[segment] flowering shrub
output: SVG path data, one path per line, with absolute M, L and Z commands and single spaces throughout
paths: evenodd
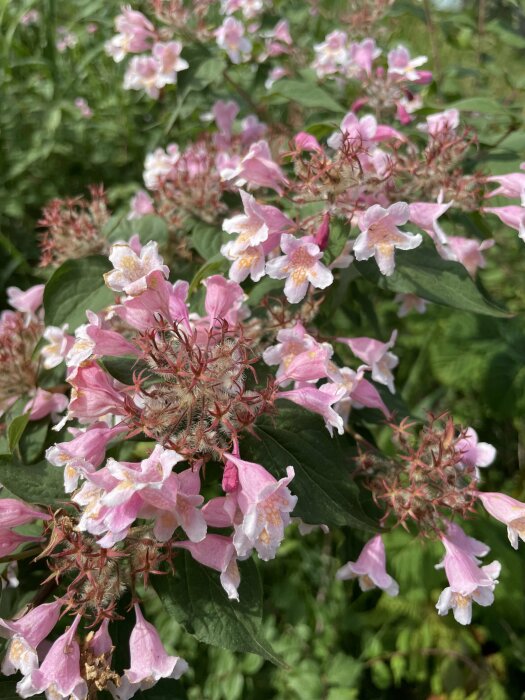
M 400 528 L 408 533 L 411 548 L 432 548 L 442 587 L 423 592 L 436 612 L 466 626 L 478 615 L 476 606 L 496 606 L 501 563 L 485 559 L 491 548 L 475 535 L 484 528 L 484 513 L 505 525 L 514 550 L 525 537 L 525 504 L 507 493 L 486 489 L 484 472 L 498 459 L 497 451 L 470 425 L 454 418 L 455 406 L 442 393 L 418 406 L 396 394 L 397 371 L 406 373 L 401 319 L 419 314 L 421 327 L 432 333 L 432 308 L 442 306 L 467 318 L 511 325 L 511 311 L 486 291 L 478 276 L 506 236 L 482 237 L 498 219 L 525 241 L 525 172 L 492 173 L 475 159 L 479 138 L 474 123 L 478 110 L 458 103 L 433 109 L 427 56 L 413 56 L 405 45 L 385 42 L 379 24 L 392 3 L 364 3 L 343 17 L 344 31 L 319 2 L 308 5 L 324 37 L 311 44 L 298 34 L 293 2 L 153 0 L 143 12 L 126 5 L 115 19 L 115 35 L 104 43 L 108 62 L 124 63 L 121 86 L 174 109 L 171 125 L 144 156 L 143 182 L 125 210 L 115 210 L 102 186 L 91 186 L 89 195 L 48 201 L 39 220 L 40 285 L 7 288 L 9 308 L 0 316 L 0 404 L 4 449 L 0 464 L 0 550 L 3 584 L 11 591 L 27 576 L 28 598 L 0 619 L 0 633 L 7 641 L 1 673 L 18 674 L 16 693 L 21 697 L 92 699 L 107 693 L 120 700 L 191 673 L 191 664 L 165 645 L 149 612 L 159 600 L 165 612 L 201 643 L 254 654 L 286 669 L 262 623 L 258 560 L 285 559 L 289 532 L 349 538 L 353 558 L 332 572 L 338 581 L 356 580 L 363 594 L 376 588 L 395 599 L 403 588 L 392 574 L 390 548 Z M 75 48 L 74 34 L 60 30 L 57 51 Z M 169 133 L 176 121 L 190 124 L 176 143 Z M 38 14 L 24 14 L 23 27 L 39 22 Z M 86 119 L 93 117 L 88 103 L 76 103 Z

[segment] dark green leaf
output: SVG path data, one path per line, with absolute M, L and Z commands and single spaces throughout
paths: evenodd
M 64 490 L 63 477 L 63 470 L 53 466 L 44 461 L 31 465 L 25 465 L 17 461 L 10 455 L 0 455 L 0 482 L 15 495 L 24 500 L 33 503 L 38 503 L 44 505 L 67 500 Z
M 382 276 L 374 260 L 354 263 L 358 270 L 365 278 L 386 289 L 397 292 L 414 294 L 435 303 L 466 311 L 498 317 L 510 317 L 509 313 L 484 297 L 464 267 L 459 263 L 442 259 L 434 248 L 428 244 L 411 251 L 396 252 L 396 268 L 394 274 L 388 277 Z
M 21 457 L 24 464 L 31 464 L 41 457 L 45 444 L 48 433 L 49 423 L 49 417 L 35 421 L 30 421 L 24 431 L 19 443 L 19 448 Z
M 166 244 L 168 240 L 168 228 L 165 220 L 158 216 L 151 214 L 129 222 L 132 234 L 138 234 L 141 242 L 144 245 L 151 241 L 155 241 L 161 245 Z
M 25 430 L 29 420 L 29 413 L 27 413 L 16 417 L 12 420 L 7 429 L 7 435 L 9 451 L 13 452 L 16 448 Z
M 241 444 L 241 453 L 244 459 L 261 464 L 277 478 L 286 477 L 286 467 L 294 466 L 295 476 L 290 485 L 290 491 L 299 498 L 294 513 L 308 524 L 325 524 L 331 526 L 353 525 L 370 530 L 376 530 L 376 525 L 362 510 L 357 486 L 350 480 L 355 450 L 351 442 L 345 438 L 338 436 L 331 438 L 321 418 L 288 402 L 282 401 L 278 404 L 279 410 L 274 422 L 271 418 L 264 417 L 256 422 L 255 435 L 244 438 Z
M 221 246 L 224 242 L 222 233 L 220 226 L 211 224 L 201 221 L 195 221 L 191 227 L 191 245 L 199 254 L 205 260 L 209 260 L 219 254 Z
M 222 587 L 217 573 L 195 562 L 188 552 L 184 552 L 176 561 L 176 576 L 169 575 L 154 577 L 152 582 L 168 613 L 176 619 L 188 632 L 202 642 L 236 651 L 253 653 L 263 657 L 280 666 L 284 666 L 283 662 L 276 656 L 270 646 L 262 637 L 261 628 L 262 606 L 262 589 L 257 569 L 252 559 L 240 563 L 241 583 L 239 587 L 240 602 L 229 600 Z
M 147 367 L 145 363 L 139 360 L 135 357 L 115 357 L 105 356 L 101 361 L 101 363 L 106 370 L 116 379 L 122 383 L 131 385 L 133 382 L 133 377 L 134 373 L 138 373 Z
M 312 108 L 317 108 L 343 114 L 345 110 L 336 102 L 330 94 L 316 84 L 305 81 L 289 79 L 281 79 L 272 87 L 271 95 L 280 95 L 305 107 Z
M 345 244 L 349 238 L 350 228 L 348 224 L 337 220 L 332 220 L 330 223 L 330 231 L 328 245 L 323 256 L 323 262 L 328 265 L 332 263 L 342 252 Z
M 90 256 L 85 258 L 70 260 L 66 262 L 55 271 L 46 285 L 44 295 L 45 321 L 47 325 L 60 326 L 68 322 L 70 334 L 86 320 L 85 310 L 90 310 L 94 312 L 100 311 L 114 302 L 114 294 L 104 284 L 103 274 L 111 269 L 111 264 L 105 256 Z

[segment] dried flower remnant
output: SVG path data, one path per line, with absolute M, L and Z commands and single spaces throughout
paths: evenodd
M 58 266 L 70 259 L 80 258 L 89 255 L 105 252 L 108 247 L 108 242 L 102 231 L 110 216 L 105 193 L 101 186 L 91 186 L 90 191 L 90 200 L 83 197 L 71 198 L 63 200 L 57 199 L 52 200 L 44 209 L 39 224 L 44 230 L 40 237 L 41 258 L 40 263 L 41 267 Z

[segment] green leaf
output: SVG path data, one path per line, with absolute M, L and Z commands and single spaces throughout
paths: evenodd
M 113 377 L 122 383 L 130 385 L 133 384 L 133 377 L 134 373 L 138 373 L 143 369 L 147 368 L 147 364 L 139 360 L 135 357 L 130 357 L 126 356 L 122 357 L 118 357 L 104 356 L 100 362 L 109 373 Z
M 354 263 L 362 276 L 381 287 L 393 291 L 403 293 L 411 293 L 435 303 L 454 308 L 475 313 L 498 317 L 511 317 L 509 313 L 485 297 L 478 288 L 464 267 L 459 263 L 442 259 L 434 248 L 427 244 L 411 251 L 396 252 L 396 270 L 390 277 L 382 276 L 374 260 L 364 261 Z
M 203 259 L 208 261 L 219 254 L 222 243 L 224 242 L 222 232 L 219 226 L 200 221 L 196 221 L 191 226 L 191 245 L 199 254 Z
M 328 92 L 314 83 L 298 80 L 284 78 L 280 80 L 275 84 L 270 93 L 272 95 L 280 95 L 305 107 L 312 108 L 317 108 L 338 113 L 344 113 L 345 109 L 335 101 Z
M 104 284 L 103 274 L 111 269 L 111 264 L 105 256 L 90 256 L 80 259 L 68 260 L 55 271 L 46 285 L 44 292 L 45 324 L 59 326 L 68 323 L 70 333 L 74 332 L 77 327 L 86 321 L 85 311 L 90 310 L 97 313 L 114 302 L 114 294 Z
M 190 284 L 188 294 L 189 298 L 197 290 L 201 282 L 208 277 L 218 273 L 223 272 L 227 269 L 227 260 L 219 253 L 209 260 L 202 266 L 199 269 L 195 274 Z
M 29 420 L 29 413 L 27 413 L 16 417 L 12 420 L 7 429 L 7 435 L 9 451 L 12 453 L 16 448 L 25 430 Z
M 330 231 L 328 245 L 323 256 L 323 263 L 330 265 L 342 252 L 345 244 L 349 238 L 350 228 L 348 224 L 338 220 L 332 220 L 330 223 Z
M 0 482 L 15 495 L 28 502 L 45 505 L 67 500 L 64 490 L 63 475 L 63 470 L 53 466 L 44 461 L 31 465 L 25 465 L 18 461 L 11 455 L 0 455 Z
M 168 243 L 168 227 L 166 221 L 158 215 L 148 214 L 136 220 L 129 222 L 132 234 L 138 234 L 141 242 L 144 245 L 150 241 L 154 241 L 161 245 Z
M 30 421 L 24 431 L 19 443 L 20 456 L 24 464 L 31 464 L 36 461 L 41 457 L 45 444 L 48 433 L 49 425 L 49 416 L 36 421 Z
M 329 526 L 356 526 L 376 532 L 377 527 L 373 520 L 364 513 L 360 504 L 361 497 L 356 484 L 350 479 L 356 449 L 347 437 L 330 436 L 321 418 L 286 401 L 280 401 L 278 405 L 278 413 L 274 420 L 265 416 L 258 420 L 254 429 L 255 435 L 244 438 L 241 444 L 241 453 L 244 459 L 261 464 L 277 478 L 285 477 L 287 466 L 294 466 L 295 476 L 290 485 L 290 491 L 299 498 L 293 514 L 309 524 L 325 524 Z
M 483 114 L 499 114 L 506 111 L 502 106 L 501 102 L 483 97 L 473 97 L 471 98 L 466 98 L 450 104 L 447 108 L 454 108 L 463 111 L 475 112 Z
M 173 616 L 184 628 L 198 640 L 207 644 L 218 646 L 234 651 L 254 653 L 281 667 L 286 667 L 262 636 L 261 628 L 262 608 L 262 588 L 257 568 L 252 559 L 239 564 L 241 579 L 239 590 L 240 602 L 229 600 L 220 583 L 218 574 L 194 561 L 189 553 L 184 552 L 176 560 L 176 574 L 154 577 L 152 583 L 169 615 Z

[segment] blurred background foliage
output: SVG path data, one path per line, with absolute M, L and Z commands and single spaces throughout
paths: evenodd
M 511 551 L 503 526 L 477 517 L 475 535 L 488 542 L 504 567 L 493 607 L 476 609 L 472 626 L 462 629 L 451 617 L 439 618 L 433 608 L 443 584 L 443 574 L 433 568 L 441 549 L 396 530 L 385 537 L 391 573 L 400 583 L 401 595 L 393 600 L 376 592 L 361 594 L 356 583 L 335 581 L 335 572 L 342 562 L 356 558 L 363 543 L 360 532 L 313 533 L 302 539 L 294 528 L 273 562 L 260 566 L 265 588 L 265 634 L 290 668 L 282 670 L 257 657 L 200 645 L 166 616 L 152 590 L 147 603 L 168 647 L 187 659 L 192 671 L 177 684 L 161 683 L 143 695 L 151 700 L 240 700 L 351 700 L 358 698 L 504 699 L 525 697 L 525 567 L 523 552 Z M 36 239 L 41 209 L 50 198 L 83 195 L 89 184 L 105 183 L 113 208 L 123 207 L 140 184 L 144 155 L 158 145 L 184 140 L 201 127 L 197 115 L 209 109 L 213 96 L 197 89 L 175 118 L 172 92 L 157 102 L 121 88 L 123 68 L 105 55 L 102 43 L 112 35 L 119 0 L 0 0 L 0 245 L 1 253 L 0 288 L 13 284 L 24 287 L 40 279 Z M 394 327 L 399 328 L 397 381 L 401 399 L 413 415 L 422 418 L 427 410 L 452 409 L 457 422 L 474 426 L 482 438 L 498 448 L 497 462 L 483 475 L 485 487 L 525 499 L 525 260 L 523 242 L 493 217 L 478 218 L 478 234 L 498 240 L 480 280 L 493 297 L 504 302 L 516 316 L 502 320 L 472 315 L 430 304 L 426 315 L 398 319 L 392 296 L 376 290 L 366 304 L 349 294 L 344 310 L 361 333 L 387 338 Z M 428 90 L 425 107 L 438 109 L 455 104 L 466 111 L 479 136 L 479 146 L 471 164 L 494 174 L 516 170 L 525 158 L 524 108 L 525 4 L 516 0 L 397 0 L 381 26 L 379 44 L 391 47 L 402 41 L 415 54 L 427 54 L 436 78 Z M 22 602 L 32 586 L 30 571 L 21 573 L 22 587 L 2 594 L 0 615 Z M 309 46 L 322 39 L 309 19 L 307 3 L 296 3 L 294 22 L 309 28 L 298 40 Z M 32 8 L 41 13 L 37 23 L 25 26 L 19 21 Z M 86 119 L 75 104 L 78 97 L 86 100 L 93 114 Z M 70 32 L 74 38 L 63 52 L 57 48 L 57 40 Z M 345 2 L 328 2 L 335 15 Z

